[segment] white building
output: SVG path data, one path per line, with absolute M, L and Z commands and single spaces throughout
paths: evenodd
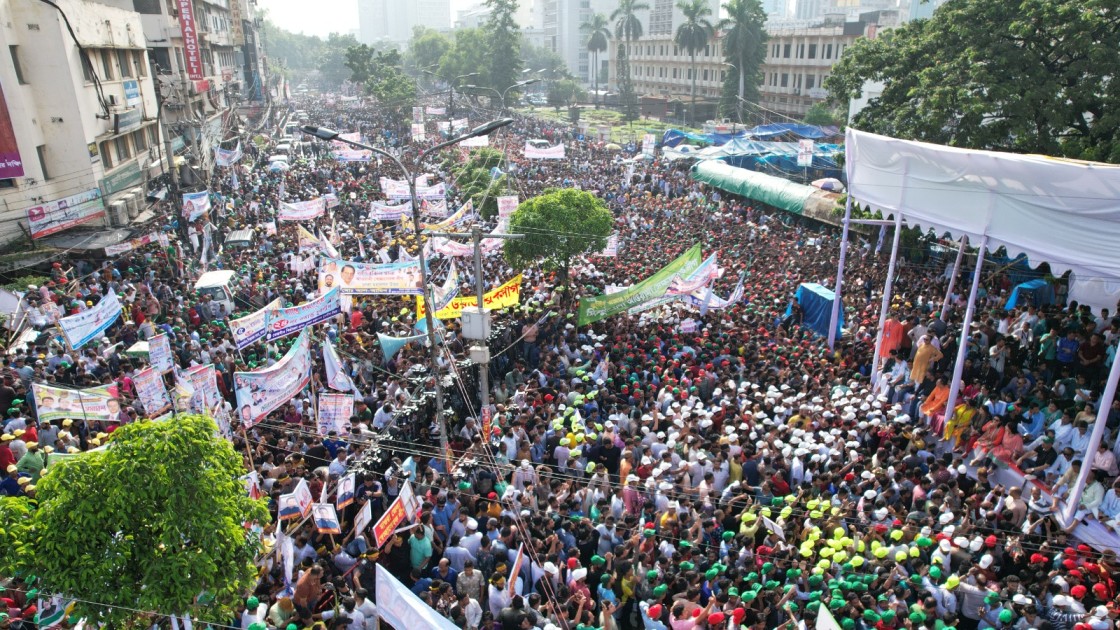
M 541 15 L 545 46 L 562 57 L 570 73 L 579 81 L 586 83 L 591 81 L 590 55 L 586 46 L 587 37 L 580 27 L 594 14 L 601 13 L 607 16 L 617 7 L 617 0 L 540 0 Z M 605 53 L 600 55 L 600 59 L 605 61 Z
M 451 9 L 450 0 L 358 0 L 359 26 L 359 41 L 368 44 L 386 43 L 403 44 L 411 38 L 414 26 L 423 26 L 440 31 L 449 31 L 451 27 Z
M 125 226 L 140 213 L 146 170 L 157 161 L 161 137 L 157 121 L 157 101 L 140 14 L 81 0 L 55 0 L 60 10 L 41 2 L 0 2 L 0 42 L 9 52 L 0 59 L 0 80 L 7 117 L 0 116 L 0 224 L 0 242 L 6 243 L 32 235 L 41 239 L 78 225 Z M 78 43 L 90 62 L 84 62 Z

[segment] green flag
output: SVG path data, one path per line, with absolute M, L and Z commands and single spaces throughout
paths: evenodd
M 578 324 L 582 326 L 593 323 L 651 301 L 662 297 L 676 275 L 687 275 L 701 264 L 701 246 L 697 244 L 648 278 L 631 287 L 618 292 L 602 296 L 582 298 L 580 302 Z

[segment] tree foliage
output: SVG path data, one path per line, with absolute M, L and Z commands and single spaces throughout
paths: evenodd
M 633 85 L 629 61 L 629 46 L 643 35 L 643 26 L 638 13 L 649 10 L 649 5 L 643 0 L 619 0 L 619 5 L 611 15 L 615 28 L 615 37 L 618 42 L 617 49 L 618 84 L 620 101 L 625 120 L 636 120 L 640 113 L 637 97 Z
M 138 624 L 134 610 L 190 615 L 204 619 L 229 619 L 258 575 L 252 563 L 261 546 L 245 527 L 248 522 L 267 523 L 270 515 L 263 501 L 249 499 L 239 476 L 244 472 L 241 458 L 228 441 L 216 435 L 217 425 L 206 416 L 182 415 L 163 422 L 145 421 L 126 425 L 115 432 L 110 448 L 52 462 L 37 486 L 38 508 L 28 513 L 26 499 L 5 499 L 0 510 L 0 569 L 7 573 L 35 574 L 43 591 L 77 598 L 74 612 L 94 622 L 117 626 Z
M 723 32 L 725 59 L 730 65 L 721 89 L 720 108 L 724 115 L 742 114 L 744 105 L 740 102 L 740 98 L 752 103 L 757 103 L 759 99 L 759 87 L 763 80 L 762 65 L 765 59 L 767 36 L 765 29 L 766 16 L 759 0 L 729 0 L 724 5 L 727 15 L 716 27 Z M 743 123 L 746 115 L 736 117 Z
M 492 169 L 501 165 L 504 160 L 504 155 L 501 151 L 487 147 L 472 150 L 466 162 L 450 166 L 454 177 L 455 187 L 464 203 L 468 200 L 472 201 L 476 210 L 480 212 L 482 217 L 488 219 L 497 214 L 497 197 L 507 193 L 507 176 L 503 174 L 496 178 L 492 176 Z
M 402 71 L 402 57 L 398 50 L 379 51 L 364 44 L 348 48 L 346 65 L 351 71 L 351 80 L 365 86 L 366 93 L 376 98 L 382 106 L 395 109 L 399 112 L 409 111 L 415 103 L 418 91 L 415 80 Z
M 586 98 L 586 93 L 573 79 L 562 79 L 550 82 L 547 98 L 549 104 L 558 109 L 561 107 L 575 103 Z
M 523 268 L 540 261 L 544 268 L 559 271 L 562 284 L 566 283 L 571 259 L 576 256 L 602 250 L 613 228 L 613 215 L 602 200 L 588 192 L 570 188 L 545 190 L 541 195 L 522 202 L 511 216 L 509 232 L 516 234 L 525 234 L 524 238 L 504 242 L 504 253 L 508 262 L 515 268 Z
M 834 125 L 838 126 L 844 124 L 845 118 L 844 112 L 832 107 L 827 103 L 823 102 L 819 102 L 812 105 L 805 114 L 803 122 L 810 125 L 825 126 Z
M 1120 163 L 1117 127 L 1120 122 L 1120 85 L 1113 77 L 1120 61 L 1120 17 L 1114 0 L 1032 0 L 1024 2 L 992 2 L 985 0 L 955 0 L 940 7 L 931 18 L 912 21 L 875 39 L 860 39 L 846 50 L 825 85 L 838 103 L 861 96 L 866 81 L 883 82 L 882 95 L 873 99 L 851 122 L 857 128 L 898 137 L 971 148 L 1048 154 Z
M 481 29 L 459 29 L 454 32 L 454 38 L 449 48 L 440 59 L 439 76 L 445 80 L 478 71 L 479 76 L 472 79 L 472 83 L 479 85 L 491 85 L 488 73 L 488 53 L 486 37 Z
M 486 74 L 490 87 L 501 92 L 518 82 L 521 78 L 522 63 L 520 54 L 521 44 L 521 31 L 514 17 L 518 7 L 518 0 L 485 0 L 485 6 L 490 9 L 490 15 L 483 28 L 487 42 L 488 61 L 487 66 L 489 70 Z M 512 90 L 509 98 L 513 98 Z
M 413 35 L 408 45 L 408 50 L 404 58 L 404 69 L 422 82 L 427 83 L 427 78 L 431 76 L 429 73 L 442 76 L 439 72 L 441 59 L 451 47 L 451 38 L 433 29 L 422 26 L 416 26 L 413 31 Z
M 611 36 L 610 23 L 606 15 L 599 13 L 592 13 L 581 26 L 581 31 L 587 39 L 586 46 L 592 57 L 592 73 L 595 93 L 599 92 L 600 73 L 601 67 L 599 60 L 599 54 L 607 50 Z M 600 101 L 597 93 L 596 94 L 596 104 Z

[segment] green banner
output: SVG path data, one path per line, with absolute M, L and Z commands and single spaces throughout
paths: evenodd
M 580 300 L 578 323 L 581 326 L 596 322 L 648 302 L 662 297 L 676 275 L 687 275 L 701 264 L 701 247 L 697 244 L 648 278 L 631 287 L 619 292 L 597 297 L 584 298 Z

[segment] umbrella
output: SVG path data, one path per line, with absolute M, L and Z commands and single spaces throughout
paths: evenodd
M 270 164 L 268 170 L 271 172 L 284 171 L 288 171 L 290 168 L 288 164 L 284 162 L 277 161 Z
M 143 357 L 149 354 L 149 343 L 146 341 L 138 341 L 126 350 L 125 354 L 129 356 Z
M 823 178 L 812 182 L 812 185 L 823 190 L 834 192 L 843 192 L 845 188 L 844 184 L 837 179 L 833 178 Z
M 604 149 L 614 151 L 621 150 L 621 146 L 615 143 L 609 143 L 604 146 Z

